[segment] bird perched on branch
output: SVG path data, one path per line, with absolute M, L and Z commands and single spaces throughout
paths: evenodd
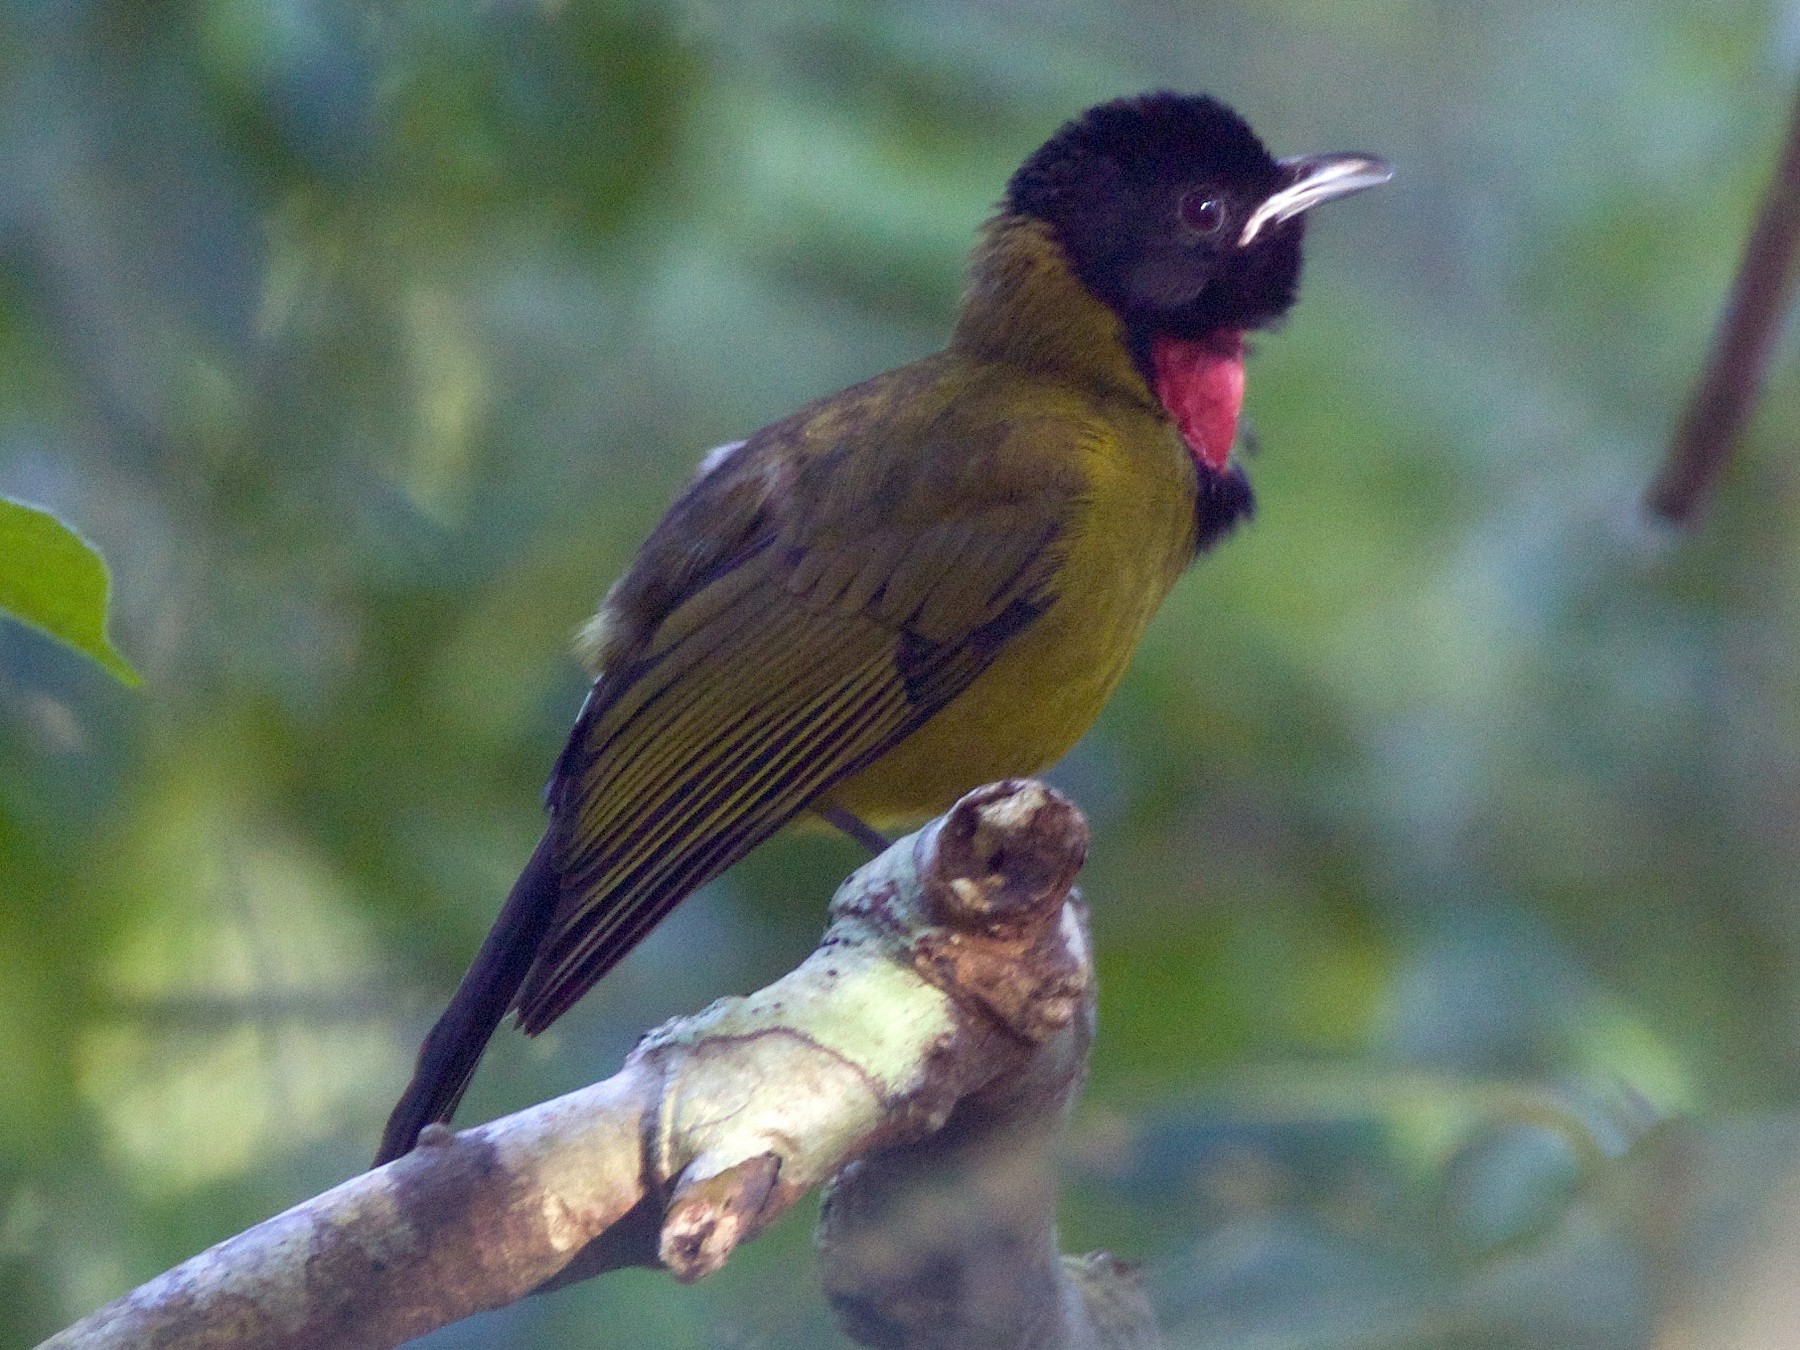
M 449 1006 L 423 1044 L 414 1078 L 389 1120 L 377 1162 L 408 1152 L 426 1123 L 449 1120 L 494 1029 L 510 1009 L 527 1035 L 546 1029 L 681 901 L 796 817 L 811 811 L 877 847 L 876 823 L 938 812 L 974 785 L 1047 768 L 1084 733 L 1116 686 L 1151 616 L 1187 565 L 1252 513 L 1252 488 L 1231 456 L 1243 390 L 1245 333 L 1280 320 L 1296 299 L 1305 211 L 1387 180 L 1388 167 L 1363 153 L 1272 159 L 1241 117 L 1208 97 L 1159 93 L 1101 104 L 1065 125 L 1019 167 L 978 244 L 955 329 L 945 350 L 814 403 L 709 457 L 586 627 L 580 647 L 596 679 L 547 786 L 548 827 Z

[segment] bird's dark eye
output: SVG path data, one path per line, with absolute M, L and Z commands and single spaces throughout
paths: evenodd
M 1227 213 L 1223 201 L 1204 192 L 1192 192 L 1183 196 L 1179 204 L 1179 214 L 1182 222 L 1190 231 L 1202 237 L 1216 236 L 1224 228 Z

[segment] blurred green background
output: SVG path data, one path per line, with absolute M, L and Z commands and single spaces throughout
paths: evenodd
M 1069 1150 L 1065 1241 L 1141 1258 L 1174 1346 L 1639 1347 L 1718 1287 L 1800 1149 L 1800 479 L 1800 373 L 1788 342 L 1751 438 L 1701 529 L 1677 538 L 1647 526 L 1637 505 L 1703 348 L 1780 135 L 1800 43 L 1795 3 L 1386 0 L 692 3 L 0 0 L 0 491 L 56 509 L 101 546 L 116 570 L 115 638 L 147 680 L 134 691 L 16 623 L 0 627 L 0 1346 L 24 1346 L 166 1266 L 360 1169 L 412 1057 L 539 830 L 538 790 L 583 693 L 567 640 L 707 447 L 942 342 L 970 240 L 1018 159 L 1086 103 L 1154 86 L 1209 90 L 1239 106 L 1276 151 L 1375 149 L 1397 164 L 1393 185 L 1316 219 L 1304 299 L 1285 331 L 1261 339 L 1247 395 L 1261 516 L 1178 588 L 1104 720 L 1057 774 L 1097 827 L 1087 876 L 1103 982 L 1101 1035 Z M 773 977 L 808 949 L 854 850 L 822 836 L 778 841 L 688 904 L 549 1036 L 497 1040 L 462 1116 L 479 1120 L 605 1075 L 651 1022 Z M 632 1272 L 446 1329 L 431 1347 L 835 1345 L 799 1214 L 697 1289 Z

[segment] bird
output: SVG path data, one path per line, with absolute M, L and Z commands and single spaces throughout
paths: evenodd
M 408 1153 L 425 1125 L 450 1120 L 489 1040 L 508 1012 L 532 1036 L 563 1014 L 684 898 L 798 817 L 826 820 L 874 850 L 887 846 L 878 826 L 926 817 L 986 782 L 1043 772 L 1085 733 L 1117 685 L 1154 612 L 1188 566 L 1253 514 L 1253 489 L 1232 454 L 1244 389 L 1245 335 L 1280 322 L 1296 300 L 1307 211 L 1389 180 L 1389 165 L 1363 152 L 1273 158 L 1239 114 L 1208 95 L 1157 91 L 1097 104 L 1065 123 L 1019 166 L 979 236 L 951 336 L 943 350 L 827 397 L 708 455 L 576 640 L 593 683 L 544 790 L 548 824 L 452 1000 L 421 1046 L 414 1075 L 386 1125 L 376 1165 Z

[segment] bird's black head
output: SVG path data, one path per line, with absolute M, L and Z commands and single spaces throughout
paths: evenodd
M 1240 116 L 1207 96 L 1154 93 L 1101 104 L 1069 122 L 1022 164 L 1008 184 L 1005 208 L 1047 223 L 1082 283 L 1124 320 L 1135 348 L 1157 335 L 1185 338 L 1265 326 L 1282 317 L 1296 298 L 1306 208 L 1386 180 L 1387 166 L 1367 155 L 1327 155 L 1280 161 L 1273 159 Z

